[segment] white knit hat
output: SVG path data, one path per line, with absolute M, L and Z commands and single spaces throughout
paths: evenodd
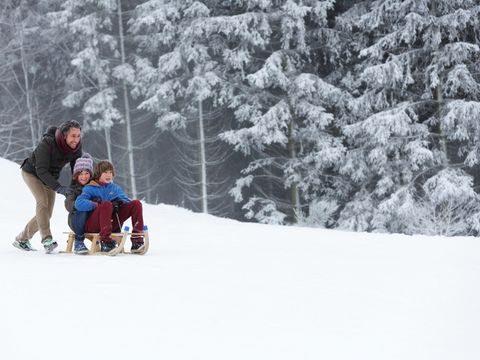
M 73 176 L 78 173 L 82 172 L 83 171 L 88 171 L 92 176 L 93 174 L 93 161 L 91 156 L 87 153 L 83 153 L 81 157 L 76 160 L 73 171 Z

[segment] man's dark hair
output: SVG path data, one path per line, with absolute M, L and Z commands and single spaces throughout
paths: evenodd
M 63 135 L 67 135 L 68 131 L 72 128 L 76 128 L 81 130 L 81 127 L 80 123 L 75 120 L 70 120 L 61 124 L 59 128 Z

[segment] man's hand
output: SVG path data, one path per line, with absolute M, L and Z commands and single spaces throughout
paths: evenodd
M 57 193 L 60 194 L 64 195 L 66 197 L 71 194 L 72 194 L 73 190 L 70 186 L 64 186 L 60 185 L 56 190 Z

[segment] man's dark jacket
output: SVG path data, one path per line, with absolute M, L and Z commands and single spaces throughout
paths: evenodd
M 36 176 L 47 186 L 53 190 L 55 190 L 61 185 L 58 181 L 62 168 L 68 163 L 70 163 L 72 173 L 76 159 L 82 156 L 81 142 L 75 151 L 67 152 L 61 149 L 56 142 L 55 137 L 56 127 L 50 127 L 39 144 L 29 158 L 25 159 L 21 166 L 22 170 Z

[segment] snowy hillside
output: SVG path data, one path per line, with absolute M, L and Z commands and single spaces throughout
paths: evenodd
M 95 359 L 186 359 L 230 360 L 234 359 L 345 360 L 407 360 L 480 359 L 480 289 L 480 242 L 475 238 L 434 238 L 376 234 L 363 234 L 303 228 L 280 227 L 249 224 L 192 213 L 172 206 L 144 206 L 145 218 L 151 233 L 150 251 L 145 257 L 121 255 L 114 257 L 56 254 L 46 255 L 42 251 L 25 253 L 11 246 L 13 239 L 33 214 L 33 198 L 21 178 L 18 165 L 0 158 L 2 176 L 0 225 L 4 230 L 0 248 L 0 358 L 5 360 L 24 359 L 76 360 Z M 64 249 L 66 240 L 62 232 L 68 230 L 62 196 L 58 196 L 53 218 L 54 236 Z M 32 245 L 41 250 L 39 237 L 34 237 Z

